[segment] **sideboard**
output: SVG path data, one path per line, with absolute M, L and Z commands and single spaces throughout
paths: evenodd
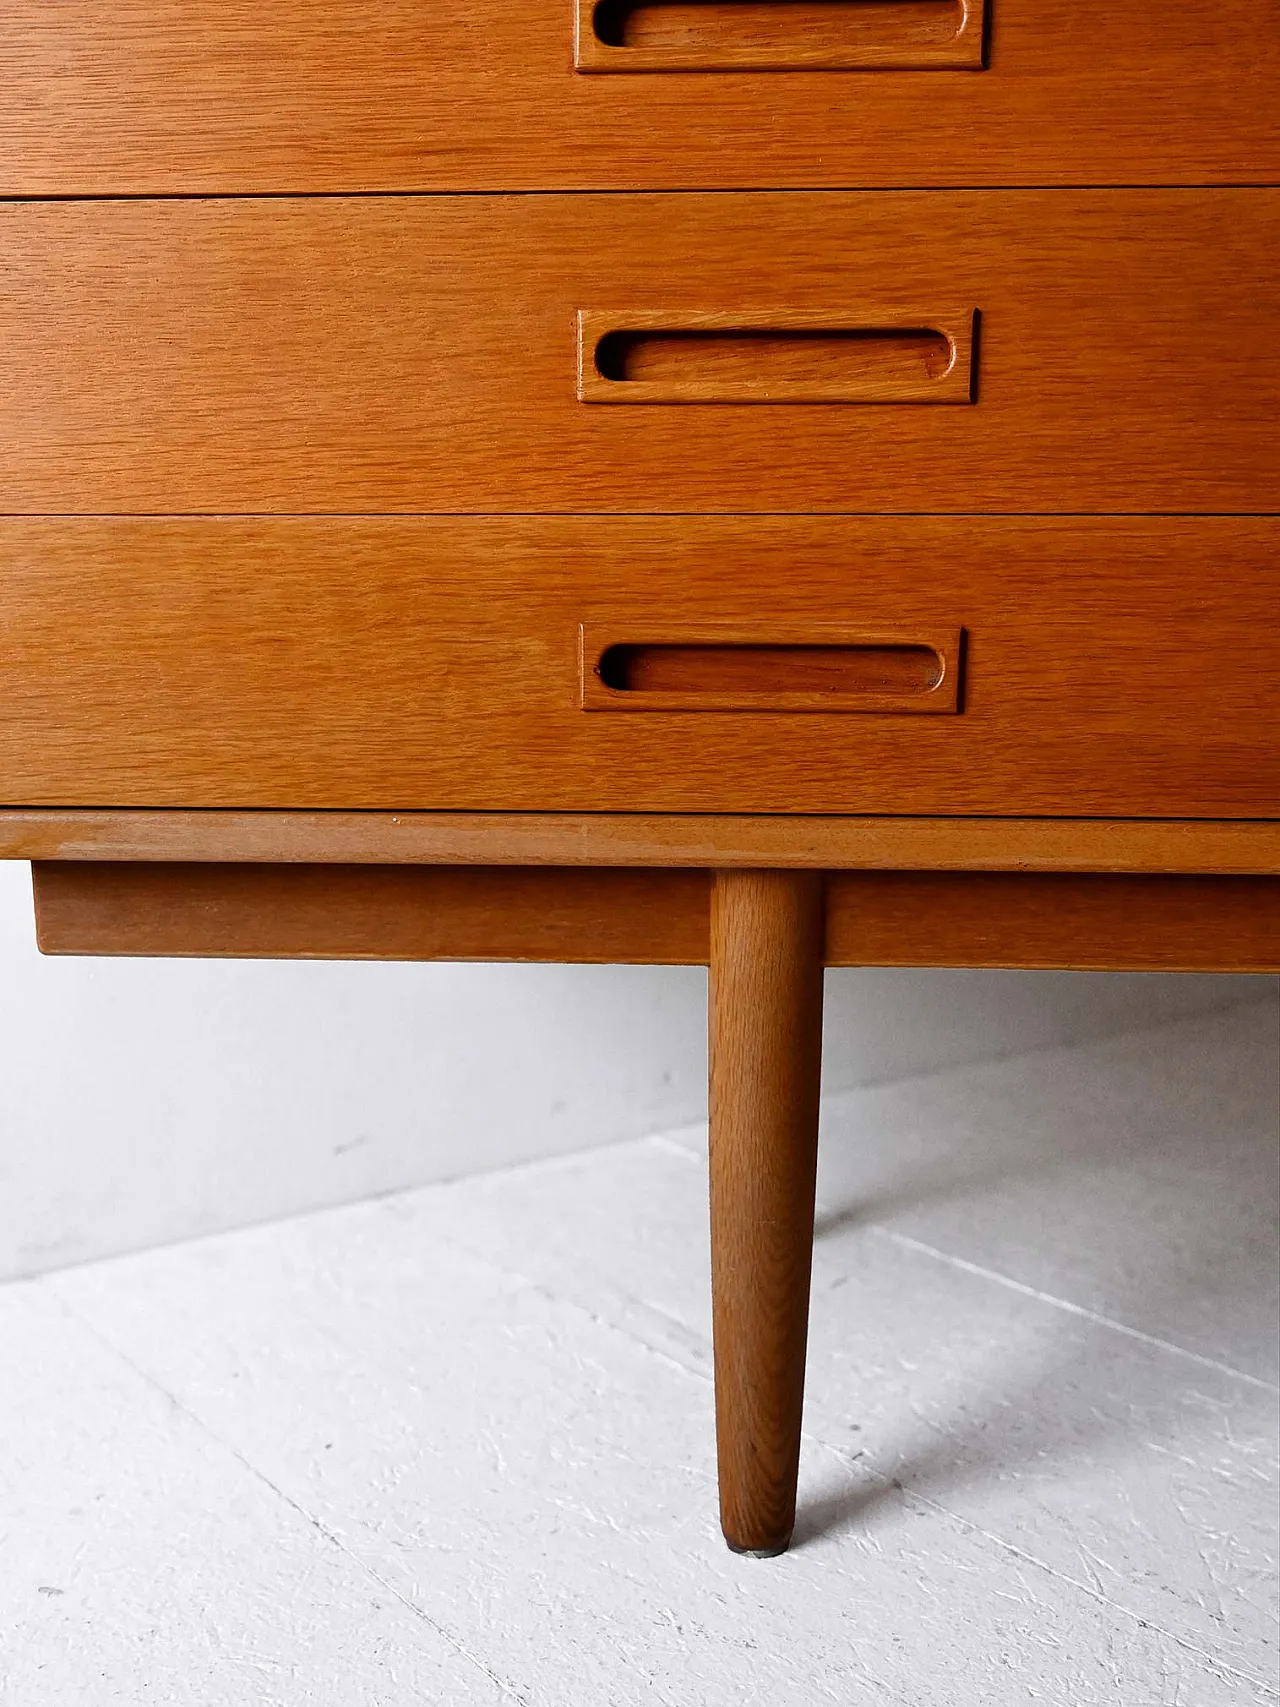
M 710 967 L 711 1232 L 722 1528 L 737 1552 L 780 1553 L 794 1525 L 813 1220 L 824 967 L 881 965 L 1280 970 L 1280 455 L 1280 39 L 1268 0 L 1133 0 L 1054 12 L 1033 0 L 444 0 L 296 0 L 230 9 L 206 0 L 8 0 L 0 33 L 0 856 L 33 862 L 38 941 L 47 953 L 697 963 Z

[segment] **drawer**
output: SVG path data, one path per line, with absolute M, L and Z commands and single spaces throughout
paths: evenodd
M 0 195 L 393 190 L 894 186 L 1275 181 L 1280 163 L 1280 37 L 1272 0 L 1117 0 L 1116 4 L 1006 0 L 592 0 L 286 0 L 231 7 L 216 0 L 7 0 L 0 18 Z
M 1280 304 L 1272 278 L 1280 241 L 1280 190 L 1175 190 L 176 200 L 7 204 L 0 215 L 0 512 L 1063 512 L 1266 512 L 1280 508 L 1275 426 L 1280 390 Z
M 1280 815 L 1276 562 L 1280 522 L 1254 519 L 739 518 L 9 519 L 0 525 L 0 805 L 46 806 L 1275 817 Z

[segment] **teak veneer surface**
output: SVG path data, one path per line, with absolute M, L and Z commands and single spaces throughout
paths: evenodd
M 698 518 L 164 519 L 0 521 L 0 805 L 66 807 L 956 814 L 1249 818 L 1280 816 L 1280 743 L 1276 739 L 1276 522 L 1264 519 Z M 638 641 L 722 630 L 728 619 L 737 638 L 886 630 L 919 637 L 963 628 L 966 648 L 958 712 L 920 717 L 867 712 L 667 711 L 611 716 L 581 709 L 579 645 L 583 623 Z
M 1275 563 L 1280 385 L 1280 33 L 1273 0 L 1123 0 L 1092 8 L 1022 0 L 609 0 L 381 0 L 8 2 L 0 16 L 0 856 L 32 858 L 39 941 L 46 953 L 709 964 L 714 1331 L 722 1528 L 737 1550 L 780 1552 L 794 1520 L 813 1218 L 824 964 L 1280 971 L 1280 760 Z
M 695 964 L 706 961 L 709 895 L 706 872 L 651 869 L 586 869 L 568 873 L 554 867 L 117 864 L 93 865 L 99 879 L 65 879 L 61 863 L 33 865 L 39 947 L 46 953 L 129 954 L 211 957 L 517 961 L 576 963 Z
M 492 960 L 662 964 L 707 964 L 711 884 L 725 880 L 706 871 L 584 868 L 368 866 L 38 862 L 33 866 L 40 947 L 56 954 L 415 960 Z M 1052 967 L 1263 972 L 1280 970 L 1280 877 L 870 871 L 827 873 L 824 959 L 828 965 Z
M 785 868 L 966 872 L 1280 875 L 1280 822 L 810 816 L 484 813 L 421 813 L 0 809 L 0 858 L 42 862 L 294 864 L 394 864 L 591 867 L 657 867 L 666 869 Z
M 1280 301 L 1272 281 L 1280 239 L 1280 190 L 1196 190 L 352 198 L 13 203 L 0 207 L 0 505 L 6 513 L 754 511 L 1268 512 L 1280 506 L 1274 419 L 1280 396 Z M 952 314 L 959 305 L 981 312 L 975 402 L 934 406 L 884 403 L 595 406 L 577 399 L 579 312 L 767 317 L 855 329 Z
M 0 195 L 40 195 L 316 191 L 1249 182 L 1280 177 L 1280 40 L 1272 0 L 1140 0 L 1085 6 L 1034 0 L 992 0 L 986 70 L 576 75 L 571 0 L 380 0 L 280 0 L 232 7 L 214 0 L 8 0 L 0 14 Z M 883 28 L 875 14 L 910 14 L 911 7 L 868 6 L 867 29 Z M 794 7 L 776 6 L 781 30 Z
M 820 872 L 734 871 L 715 873 L 710 882 L 709 977 L 709 1178 L 715 1392 L 721 1522 L 728 1545 L 736 1551 L 772 1555 L 789 1545 L 795 1517 L 813 1240 L 822 1046 L 824 886 Z

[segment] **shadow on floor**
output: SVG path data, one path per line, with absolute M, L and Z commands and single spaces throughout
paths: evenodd
M 1211 1026 L 1170 1027 L 1157 1034 L 972 1069 L 965 1098 L 939 1081 L 920 1081 L 905 1120 L 899 1086 L 892 1131 L 875 1130 L 876 1095 L 842 1098 L 823 1130 L 826 1207 L 818 1215 L 815 1302 L 829 1343 L 835 1311 L 850 1313 L 849 1347 L 858 1342 L 858 1286 L 823 1295 L 820 1275 L 866 1238 L 890 1239 L 937 1263 L 942 1285 L 948 1260 L 974 1264 L 1037 1294 L 1026 1302 L 1036 1330 L 987 1359 L 985 1381 L 951 1409 L 918 1414 L 906 1397 L 910 1383 L 879 1404 L 880 1420 L 864 1433 L 892 1444 L 845 1454 L 850 1468 L 805 1503 L 797 1521 L 797 1546 L 840 1528 L 868 1525 L 878 1507 L 912 1493 L 952 1503 L 963 1489 L 1092 1457 L 1120 1465 L 1186 1433 L 1188 1407 L 1240 1409 L 1238 1428 L 1248 1432 L 1247 1409 L 1274 1388 L 1277 1293 L 1276 1213 L 1280 1142 L 1278 1009 L 1258 1003 Z M 930 1325 L 910 1326 L 912 1355 L 930 1343 Z M 823 1379 L 822 1350 L 815 1346 L 810 1391 Z M 956 1285 L 992 1285 L 969 1272 Z M 1098 1402 L 1101 1380 L 1117 1388 Z

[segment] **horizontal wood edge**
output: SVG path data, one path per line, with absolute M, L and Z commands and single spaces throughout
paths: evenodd
M 710 873 L 697 870 L 592 868 L 267 865 L 37 862 L 33 868 L 39 946 L 48 954 L 305 959 L 528 961 L 558 963 L 707 964 L 710 934 Z M 848 871 L 828 874 L 825 960 L 829 966 L 928 966 L 1263 972 L 1280 970 L 1280 877 Z
M 862 870 L 1207 873 L 1261 875 L 1280 873 L 1280 821 L 1040 819 L 493 813 L 441 813 L 0 809 L 0 858 L 40 861 L 158 861 L 165 862 L 665 867 L 670 868 L 764 867 Z

